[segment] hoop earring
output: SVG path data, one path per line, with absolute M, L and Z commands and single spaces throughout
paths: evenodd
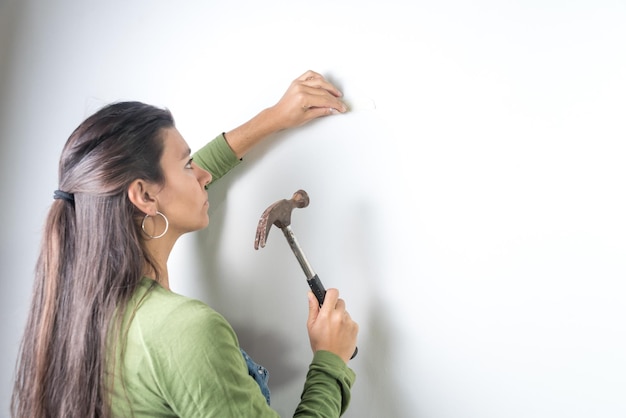
M 158 210 L 155 215 L 159 215 L 164 219 L 165 223 L 165 230 L 159 235 L 154 236 L 149 234 L 145 229 L 145 224 L 146 220 L 151 216 L 148 214 L 146 214 L 142 222 L 141 227 L 143 232 L 151 239 L 157 239 L 162 237 L 167 233 L 169 226 L 169 222 L 166 216 L 160 212 Z

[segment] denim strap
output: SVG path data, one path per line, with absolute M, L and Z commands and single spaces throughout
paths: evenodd
M 262 366 L 254 362 L 246 352 L 242 348 L 240 350 L 247 364 L 249 375 L 256 381 L 259 386 L 262 393 L 266 399 L 268 405 L 270 405 L 270 391 L 268 385 L 269 376 L 269 372 Z

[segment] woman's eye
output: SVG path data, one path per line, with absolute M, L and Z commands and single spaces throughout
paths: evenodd
M 185 168 L 190 169 L 192 168 L 192 165 L 191 165 L 193 161 L 193 158 L 191 158 L 187 163 L 185 166 Z

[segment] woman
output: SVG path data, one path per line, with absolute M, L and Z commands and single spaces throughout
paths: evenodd
M 176 241 L 182 235 L 208 226 L 206 186 L 233 168 L 249 149 L 273 132 L 303 124 L 320 116 L 346 111 L 339 91 L 319 74 L 311 71 L 294 80 L 280 101 L 241 126 L 214 139 L 192 157 L 169 112 L 136 102 L 115 103 L 100 110 L 83 122 L 68 139 L 60 159 L 59 186 L 47 220 L 36 272 L 33 302 L 21 348 L 12 403 L 12 416 L 16 417 L 274 417 L 278 414 L 269 407 L 265 371 L 240 350 L 234 331 L 224 318 L 203 303 L 170 292 L 167 259 Z M 329 289 L 321 309 L 310 293 L 307 327 L 314 354 L 295 416 L 340 416 L 348 405 L 354 374 L 346 365 L 356 345 L 357 324 L 351 320 L 336 289 Z

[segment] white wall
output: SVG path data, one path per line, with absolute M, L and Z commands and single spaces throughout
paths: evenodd
M 273 231 L 265 250 L 253 250 L 254 231 L 261 212 L 271 203 L 302 187 L 310 193 L 311 206 L 294 214 L 293 228 L 326 286 L 339 288 L 360 326 L 359 355 L 351 364 L 358 376 L 348 417 L 626 417 L 626 337 L 624 328 L 626 261 L 625 136 L 626 92 L 626 5 L 619 1 L 384 1 L 301 2 L 118 0 L 105 2 L 6 0 L 0 6 L 0 53 L 2 206 L 0 329 L 0 416 L 7 415 L 15 357 L 28 306 L 40 230 L 56 184 L 56 167 L 62 145 L 75 125 L 106 102 L 131 98 L 171 108 L 187 141 L 195 148 L 278 100 L 291 80 L 309 68 L 326 74 L 351 100 L 372 100 L 377 108 L 329 118 L 275 137 L 249 155 L 244 164 L 210 191 L 211 224 L 208 230 L 183 238 L 172 257 L 170 274 L 176 291 L 208 301 L 233 323 L 245 348 L 270 369 L 274 407 L 287 417 L 297 401 L 310 355 L 306 333 L 306 281 L 279 231 Z

